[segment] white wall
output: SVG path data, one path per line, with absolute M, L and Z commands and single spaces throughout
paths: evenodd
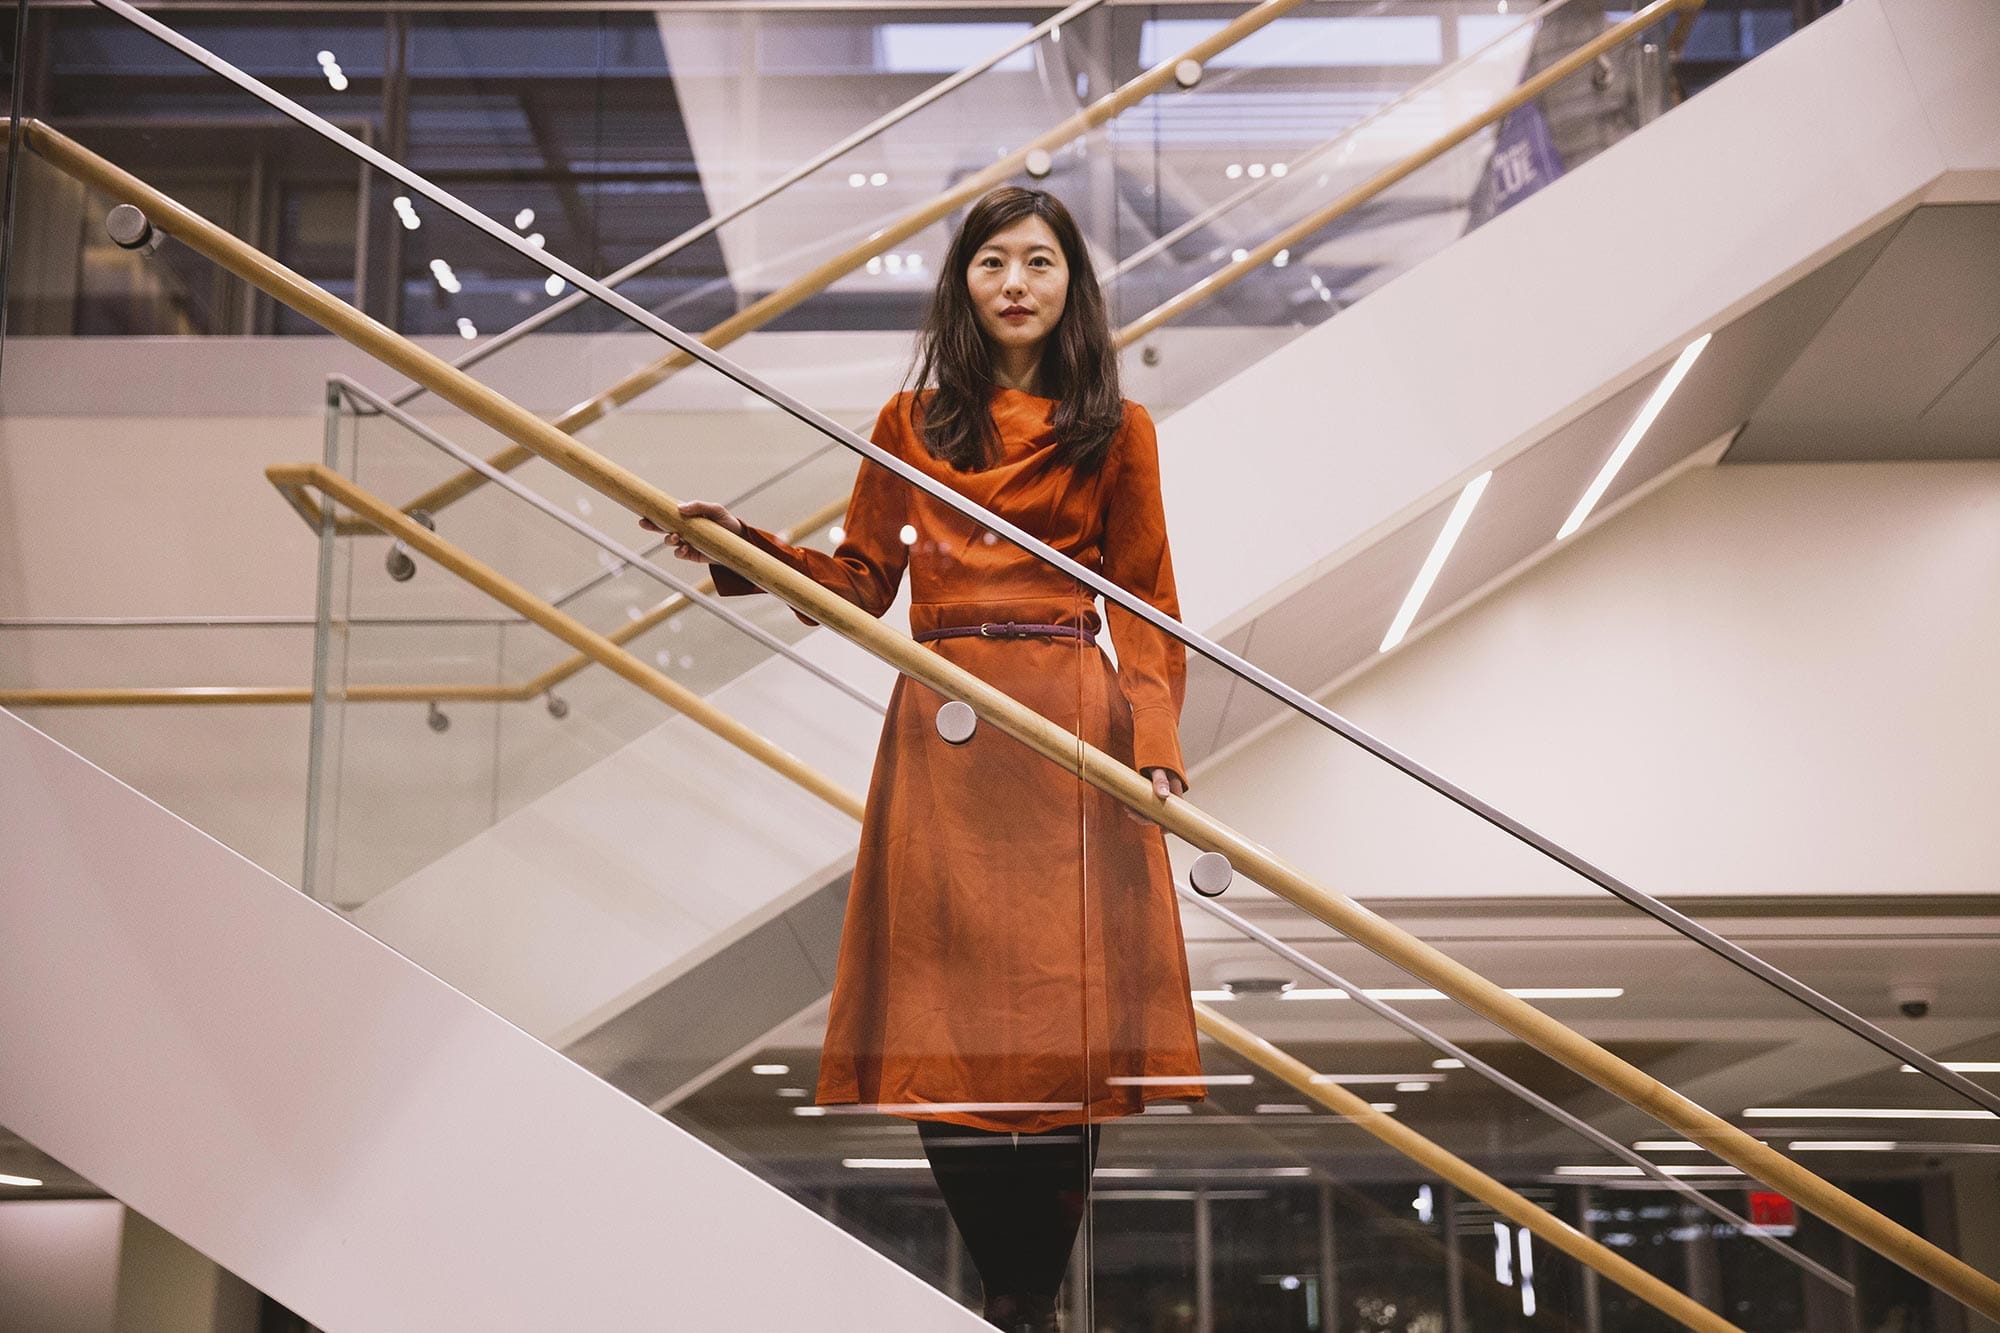
M 123 1207 L 113 1200 L 50 1200 L 0 1203 L 0 1333 L 113 1333 Z
M 1554 555 L 1502 591 L 1430 632 L 1326 700 L 1333 709 L 1505 811 L 1650 893 L 1991 893 L 2000 862 L 2000 829 L 1989 815 L 2000 782 L 2000 600 L 2000 463 L 1727 466 L 1693 471 Z M 1217 759 L 1199 774 L 1204 805 L 1321 878 L 1359 897 L 1597 891 L 1309 723 L 1285 723 Z

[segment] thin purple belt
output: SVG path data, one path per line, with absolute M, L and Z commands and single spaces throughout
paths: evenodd
M 975 637 L 992 639 L 1011 638 L 1059 638 L 1080 640 L 1087 648 L 1096 646 L 1095 634 L 1087 629 L 1066 625 L 1011 622 L 988 622 L 974 626 L 957 626 L 938 628 L 917 633 L 914 637 L 917 642 L 929 642 L 942 639 Z

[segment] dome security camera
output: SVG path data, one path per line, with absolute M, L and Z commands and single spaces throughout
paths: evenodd
M 1891 986 L 1890 997 L 1903 1017 L 1911 1019 L 1921 1019 L 1930 1015 L 1938 999 L 1936 987 L 1927 984 L 1906 983 Z

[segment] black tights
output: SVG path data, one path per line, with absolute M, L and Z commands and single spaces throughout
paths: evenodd
M 917 1124 L 932 1171 L 982 1280 L 988 1319 L 1003 1327 L 1052 1327 L 1053 1312 L 1086 1204 L 1089 1179 L 1098 1153 L 1100 1126 L 1072 1126 L 1035 1134 L 1013 1134 L 926 1121 Z

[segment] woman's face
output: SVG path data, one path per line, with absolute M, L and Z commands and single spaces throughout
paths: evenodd
M 1055 234 L 1043 219 L 1030 215 L 991 235 L 973 256 L 965 280 L 982 329 L 997 349 L 1020 351 L 1038 347 L 1056 327 L 1065 308 L 1069 283 L 1069 270 Z

